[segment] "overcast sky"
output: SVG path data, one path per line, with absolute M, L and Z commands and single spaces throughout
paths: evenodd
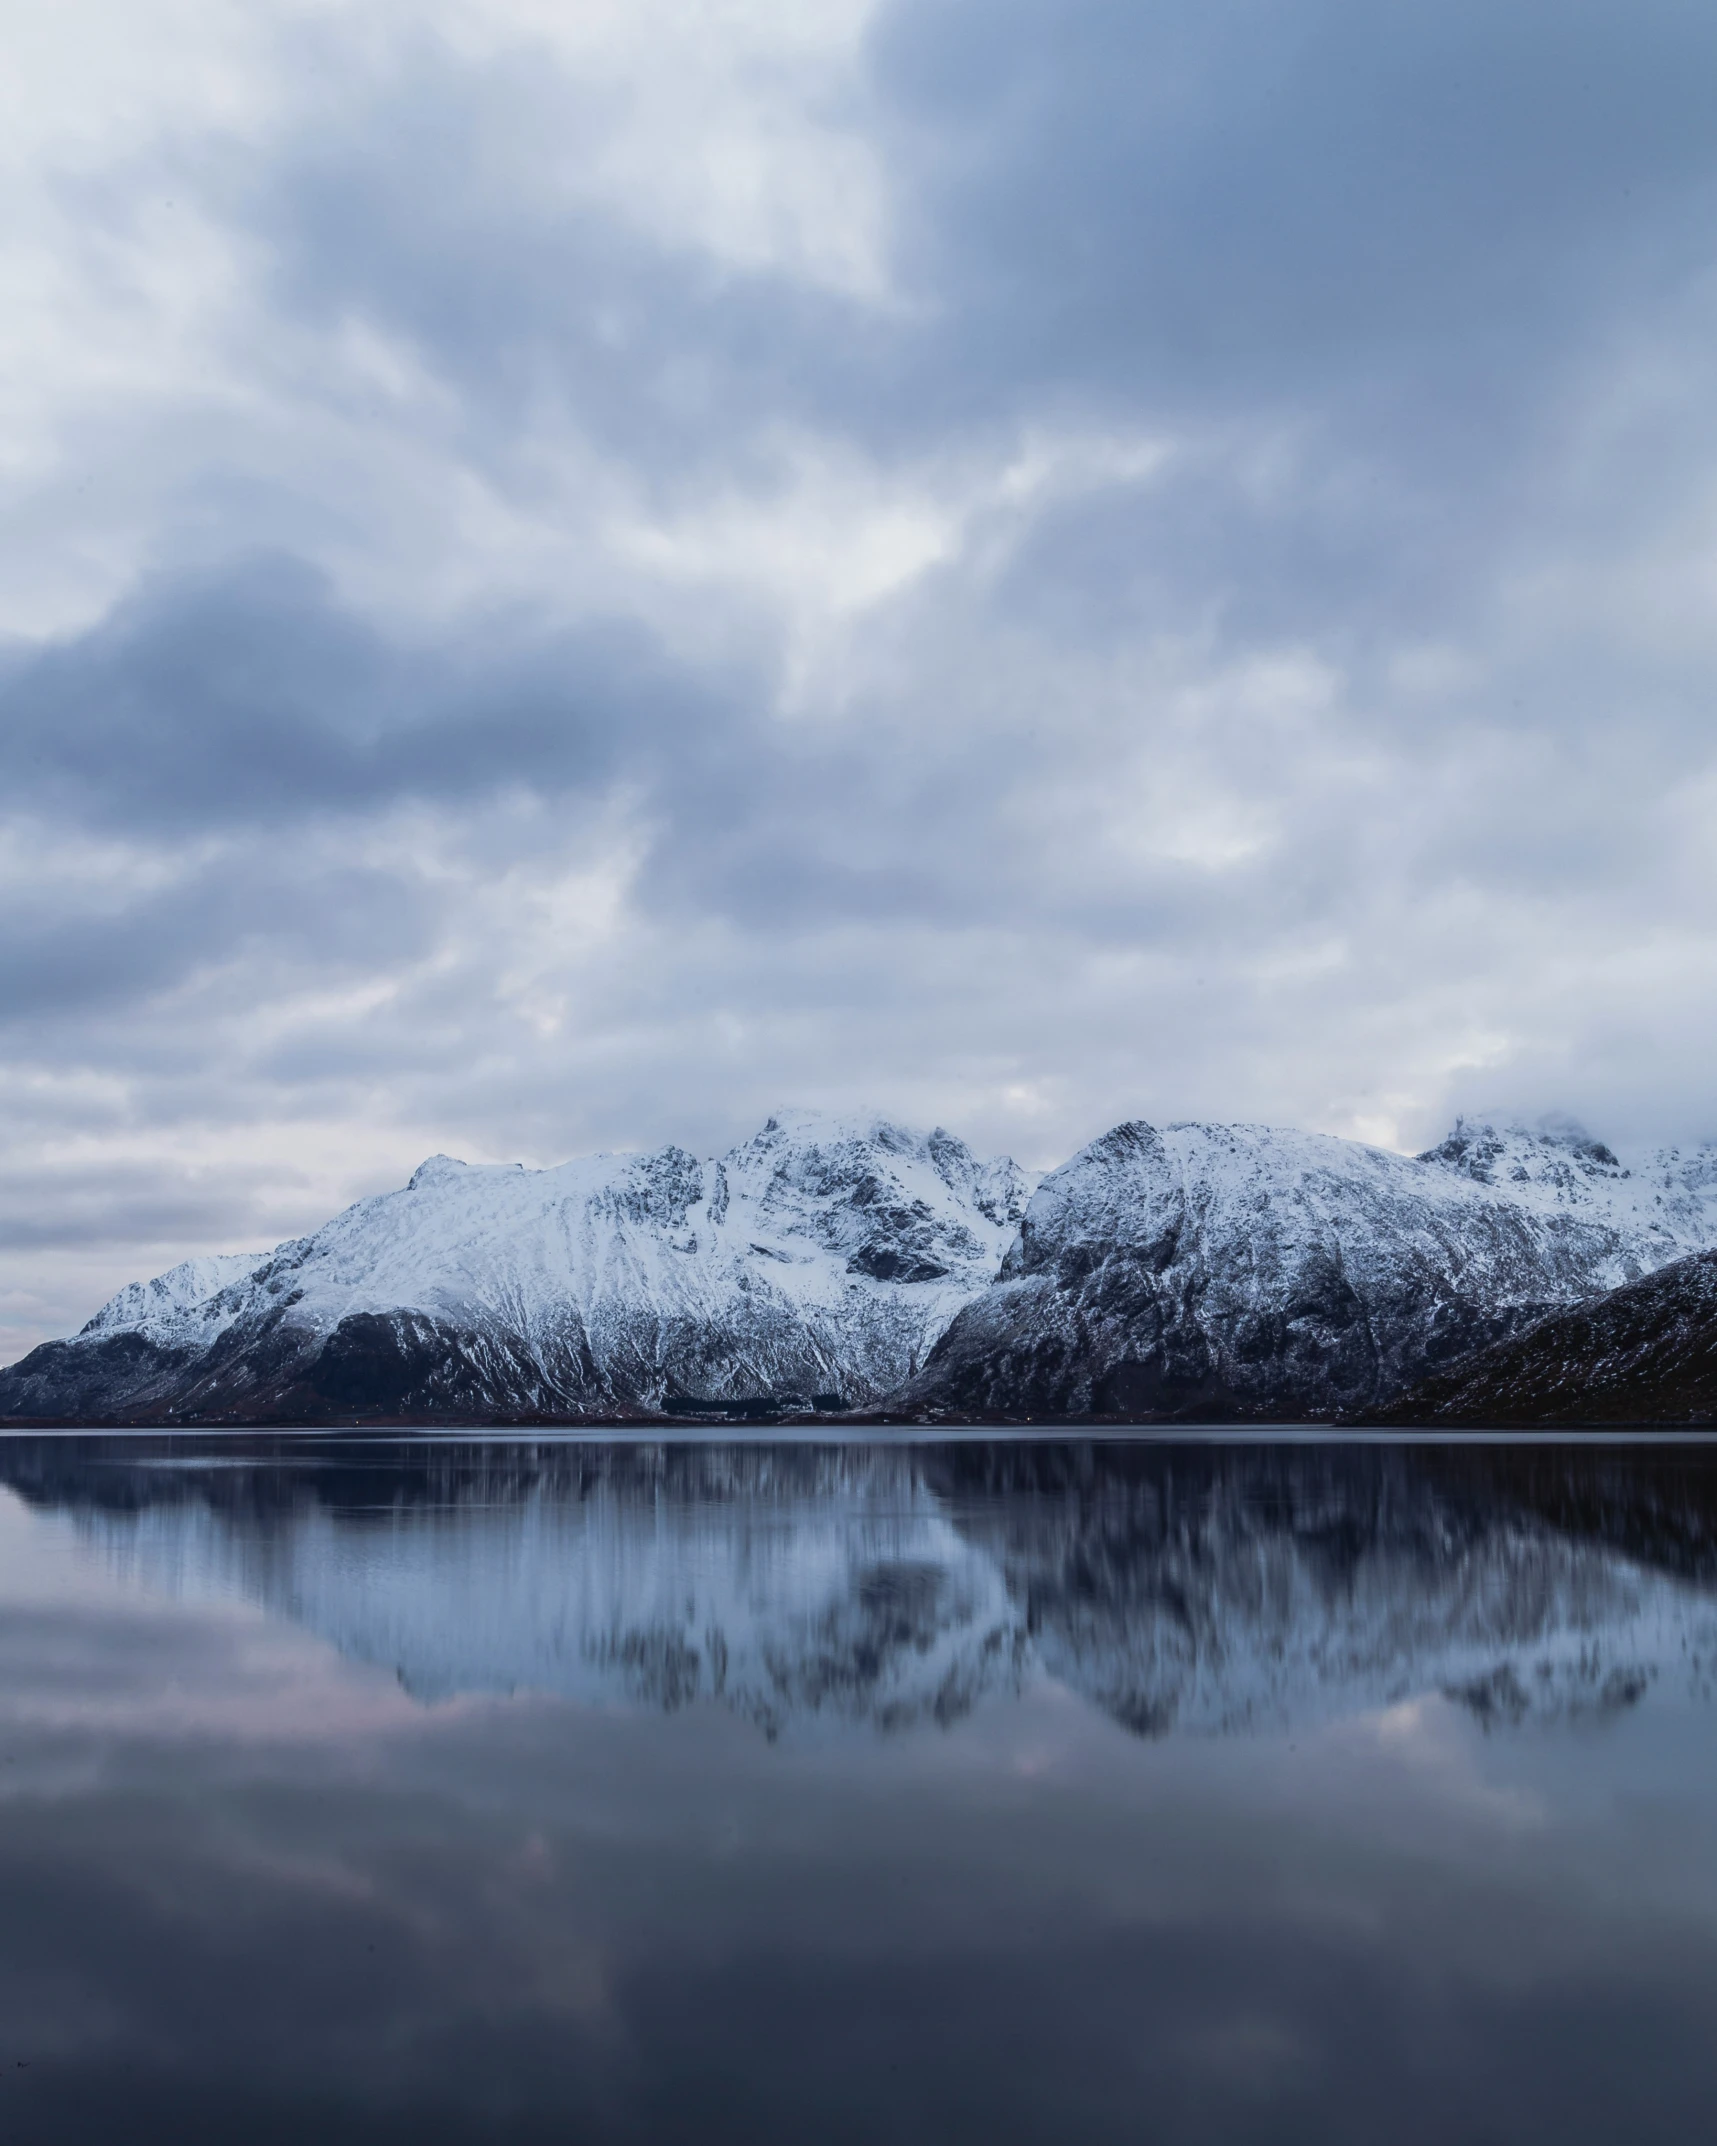
M 726 1146 L 778 1104 L 876 1105 L 1043 1165 L 1124 1117 L 1247 1117 L 1422 1147 L 1461 1109 L 1573 1112 L 1617 1144 L 1717 1134 L 1717 8 L 1702 0 L 245 0 L 0 0 L 0 1361 L 81 1321 L 114 1286 L 196 1250 L 260 1248 L 403 1176 L 428 1151 L 545 1163 L 598 1146 Z

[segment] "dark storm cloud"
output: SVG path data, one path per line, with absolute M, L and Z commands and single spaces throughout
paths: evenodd
M 372 811 L 400 798 L 465 799 L 517 783 L 550 792 L 611 782 L 620 767 L 695 744 L 700 731 L 729 717 L 723 682 L 690 678 L 663 659 L 644 631 L 622 624 L 556 634 L 514 619 L 410 648 L 337 601 L 324 577 L 302 562 L 275 556 L 188 581 L 160 580 L 129 598 L 96 627 L 13 662 L 0 687 L 0 777 L 13 801 L 142 833 L 288 822 L 314 813 Z

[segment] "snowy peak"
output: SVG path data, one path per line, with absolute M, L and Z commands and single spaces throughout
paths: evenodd
M 848 1274 L 906 1286 L 938 1281 L 982 1267 L 992 1276 L 1013 1226 L 1005 1213 L 1017 1171 L 1011 1163 L 980 1165 L 965 1144 L 941 1129 L 923 1135 L 880 1118 L 822 1120 L 805 1113 L 777 1113 L 754 1140 L 723 1158 L 727 1184 L 750 1200 L 760 1229 L 805 1239 L 842 1260 Z
M 1535 1185 L 1576 1196 L 1594 1184 L 1616 1182 L 1629 1174 L 1613 1151 L 1572 1120 L 1548 1119 L 1535 1128 L 1460 1119 L 1444 1140 L 1418 1158 L 1488 1185 Z
M 1432 1167 L 1491 1188 L 1527 1210 L 1543 1216 L 1585 1217 L 1623 1234 L 1643 1247 L 1646 1267 L 1717 1243 L 1717 1147 L 1663 1148 L 1626 1159 L 1572 1120 L 1551 1118 L 1533 1127 L 1459 1118 L 1451 1134 L 1417 1160 Z
M 1116 1248 L 1165 1261 L 1185 1257 L 1196 1243 L 1213 1238 L 1250 1243 L 1256 1251 L 1352 1228 L 1379 1213 L 1400 1220 L 1402 1200 L 1461 1205 L 1461 1194 L 1408 1158 L 1331 1136 L 1252 1125 L 1180 1121 L 1159 1129 L 1142 1120 L 1115 1127 L 1043 1179 L 1027 1208 L 1019 1249 L 1009 1261 L 1009 1273 L 1025 1274 L 1051 1264 L 1079 1266 Z
M 1043 1176 L 1043 1172 L 1028 1172 L 1004 1156 L 981 1166 L 972 1192 L 978 1210 L 999 1227 L 1015 1230 L 1022 1221 L 1032 1195 Z
M 186 1260 L 149 1281 L 127 1284 L 89 1320 L 81 1332 L 87 1336 L 109 1336 L 128 1332 L 159 1336 L 181 1327 L 189 1316 L 229 1287 L 244 1280 L 270 1257 L 265 1252 L 229 1255 L 207 1255 Z
M 1149 1243 L 1163 1231 L 1178 1188 L 1178 1178 L 1158 1130 L 1143 1121 L 1130 1121 L 1112 1129 L 1042 1179 L 1026 1207 L 1019 1247 L 1009 1258 L 1008 1273 L 1028 1272 L 1083 1243 L 1133 1245 Z
M 405 1190 L 415 1192 L 455 1179 L 471 1167 L 466 1163 L 441 1152 L 426 1159 L 413 1173 Z
M 620 1158 L 613 1180 L 590 1195 L 592 1210 L 639 1227 L 683 1228 L 692 1209 L 705 1201 L 705 1170 L 691 1154 L 675 1145 L 654 1154 L 633 1159 Z

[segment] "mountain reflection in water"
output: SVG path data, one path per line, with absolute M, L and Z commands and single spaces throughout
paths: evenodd
M 1395 1446 L 1114 1441 L 651 1444 L 276 1435 L 265 1438 L 0 1437 L 0 2136 L 8 2146 L 302 2146 L 721 2146 L 1373 2146 L 1675 2146 L 1708 2133 L 1717 2095 L 1717 1446 Z
M 116 1570 L 186 1597 L 233 1592 L 316 1633 L 354 1661 L 388 1667 L 418 1700 L 519 1690 L 673 1710 L 713 1700 L 775 1738 L 861 1726 L 892 1733 L 943 1728 L 1033 1679 L 1053 1679 L 1139 1735 L 1270 1731 L 1440 1692 L 1492 1727 L 1543 1716 L 1596 1716 L 1635 1704 L 1665 1677 L 1703 1694 L 1717 1658 L 1717 1453 L 1706 1447 L 1205 1446 L 1115 1442 L 886 1445 L 508 1443 L 389 1440 L 162 1441 L 51 1438 L 0 1445 L 0 1477 L 33 1505 L 63 1512 Z

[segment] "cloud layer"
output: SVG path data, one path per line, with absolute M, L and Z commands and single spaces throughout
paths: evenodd
M 1045 1163 L 1122 1115 L 1249 1115 L 1415 1145 L 1461 1106 L 1576 1110 L 1617 1141 L 1717 1134 L 1710 1093 L 1717 654 L 1716 21 L 1684 1 L 1399 11 L 1345 0 L 791 7 L 302 0 L 80 0 L 10 14 L 0 320 L 0 1357 L 81 1318 L 111 1285 L 192 1250 L 267 1243 L 439 1149 L 547 1161 L 595 1144 L 725 1143 L 779 1101 L 876 1102 Z

